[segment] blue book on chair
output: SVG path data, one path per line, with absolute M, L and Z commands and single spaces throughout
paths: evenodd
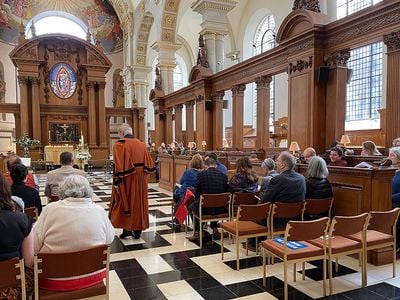
M 296 241 L 287 241 L 286 245 L 288 249 L 295 250 L 305 248 L 308 246 L 300 242 Z M 273 241 L 282 245 L 284 244 L 284 238 L 274 238 Z

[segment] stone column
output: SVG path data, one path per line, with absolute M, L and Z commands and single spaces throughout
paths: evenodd
M 98 102 L 97 100 L 98 113 L 97 118 L 98 116 L 98 126 L 96 131 L 99 133 L 99 138 L 98 143 L 100 147 L 107 147 L 107 143 L 106 136 L 104 133 L 106 132 L 106 127 L 105 100 L 105 82 L 99 82 L 97 83 L 98 89 Z M 92 130 L 94 129 L 89 129 Z
M 132 12 L 126 12 L 122 19 L 121 23 L 121 27 L 123 30 L 123 38 L 124 40 L 123 49 L 124 65 L 123 74 L 125 86 L 125 107 L 130 108 L 135 106 L 134 76 L 133 68 L 132 67 L 134 64 L 134 55 L 135 51 L 133 35 L 134 27 L 134 20 Z
M 232 147 L 234 150 L 243 148 L 243 134 L 244 118 L 243 114 L 244 94 L 246 87 L 244 84 L 240 84 L 232 87 L 232 105 L 233 103 L 232 110 Z
M 148 76 L 148 74 L 152 71 L 151 67 L 138 65 L 134 65 L 136 66 L 133 66 L 134 80 L 136 103 L 138 107 L 146 107 L 148 98 L 147 98 Z
M 182 114 L 183 104 L 179 104 L 174 107 L 175 113 L 175 140 L 178 142 L 182 142 L 183 137 L 182 132 Z
M 195 101 L 189 101 L 185 103 L 186 111 L 186 139 L 187 139 L 185 147 L 187 147 L 187 143 L 189 142 L 193 142 L 194 140 L 194 109 Z
M 326 99 L 326 116 L 325 145 L 329 146 L 334 140 L 338 140 L 344 134 L 345 128 L 346 101 L 347 79 L 348 72 L 347 63 L 350 57 L 350 50 L 346 49 L 333 53 L 328 57 L 327 64 L 330 69 L 329 74 L 329 80 L 327 84 Z
M 259 149 L 265 149 L 269 148 L 269 129 L 270 107 L 270 84 L 272 80 L 272 76 L 262 76 L 255 80 L 257 87 L 257 125 L 256 148 Z
M 91 147 L 95 147 L 97 146 L 96 141 L 96 126 L 97 128 L 96 119 L 96 109 L 95 88 L 95 83 L 93 82 L 87 82 L 86 86 L 88 91 L 88 140 L 89 148 Z
M 123 71 L 124 82 L 125 88 L 124 87 L 125 93 L 125 107 L 127 108 L 131 108 L 137 106 L 136 101 L 135 91 L 134 72 L 132 67 L 130 66 L 126 66 Z
M 387 85 L 386 108 L 386 123 L 385 146 L 387 148 L 391 147 L 393 139 L 400 137 L 400 88 L 399 84 L 400 80 L 400 30 L 384 36 L 384 42 L 387 47 Z
M 29 129 L 30 129 L 29 122 L 30 118 L 29 117 L 28 93 L 28 77 L 22 76 L 18 76 L 18 81 L 20 88 L 20 116 L 21 124 L 20 131 L 21 129 L 21 134 L 30 132 Z
M 207 58 L 211 70 L 215 73 L 223 69 L 224 65 L 224 50 L 223 37 L 228 34 L 228 24 L 227 13 L 233 9 L 236 5 L 237 1 L 229 0 L 231 1 L 223 0 L 197 0 L 190 6 L 194 11 L 202 15 L 202 21 L 201 25 L 202 29 L 200 33 L 203 34 L 207 51 Z
M 39 140 L 43 144 L 41 132 L 41 127 L 40 106 L 39 94 L 40 82 L 40 78 L 31 78 L 32 88 L 32 135 L 33 139 Z
M 165 111 L 166 115 L 166 128 L 165 139 L 165 143 L 167 143 L 169 144 L 173 142 L 173 108 L 171 107 L 168 108 L 167 107 Z
M 223 129 L 224 131 L 223 124 L 223 98 L 226 92 L 222 91 L 217 91 L 213 96 L 213 109 L 214 107 L 213 114 L 213 134 L 214 132 L 213 139 L 213 145 L 209 145 L 214 149 L 220 148 L 224 145 L 222 145 L 223 141 Z
M 165 94 L 166 95 L 174 91 L 173 76 L 173 71 L 176 65 L 175 52 L 182 46 L 174 43 L 170 43 L 163 41 L 157 41 L 152 45 L 152 49 L 158 52 L 158 62 L 157 66 L 160 68 L 160 72 L 162 83 L 162 88 Z

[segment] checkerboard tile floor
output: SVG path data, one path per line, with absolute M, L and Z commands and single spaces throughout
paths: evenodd
M 262 260 L 251 251 L 247 257 L 245 250 L 241 250 L 240 271 L 236 271 L 236 265 L 234 248 L 227 240 L 224 244 L 225 260 L 221 261 L 219 241 L 210 241 L 200 250 L 198 244 L 188 241 L 185 232 L 174 232 L 171 228 L 171 193 L 159 188 L 157 184 L 149 184 L 149 206 L 150 228 L 144 231 L 140 240 L 117 238 L 122 229 L 115 229 L 116 236 L 112 245 L 110 280 L 110 298 L 119 300 L 126 299 L 219 299 L 283 299 L 283 265 L 279 262 L 267 267 L 267 283 L 265 288 L 262 284 Z M 348 257 L 339 260 L 339 271 L 334 274 L 334 295 L 325 299 L 400 299 L 400 277 L 391 278 L 391 265 L 378 266 L 368 265 L 368 287 L 361 288 L 358 260 Z M 315 299 L 322 298 L 322 271 L 321 262 L 306 264 L 306 281 L 301 280 L 300 272 L 295 283 L 289 275 L 289 299 Z M 107 210 L 111 194 L 111 175 L 103 172 L 93 172 L 88 178 L 98 198 L 95 202 Z M 47 205 L 47 198 L 43 195 L 46 177 L 43 173 L 40 177 L 40 193 L 43 205 Z M 396 266 L 399 271 L 400 260 Z

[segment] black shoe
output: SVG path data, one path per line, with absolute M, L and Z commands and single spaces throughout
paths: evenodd
M 135 239 L 140 239 L 141 233 L 143 231 L 139 230 L 134 230 L 133 232 L 132 230 L 132 235 L 134 238 Z
M 124 238 L 128 237 L 132 236 L 132 232 L 124 229 L 123 230 L 122 234 L 119 235 L 120 240 L 121 239 L 126 239 Z

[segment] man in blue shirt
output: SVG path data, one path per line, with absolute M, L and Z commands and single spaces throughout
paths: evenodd
M 216 169 L 226 175 L 228 174 L 228 172 L 227 167 L 218 160 L 216 153 L 212 152 L 207 154 L 206 153 L 205 160 L 208 156 L 209 157 L 213 158 L 216 163 Z

